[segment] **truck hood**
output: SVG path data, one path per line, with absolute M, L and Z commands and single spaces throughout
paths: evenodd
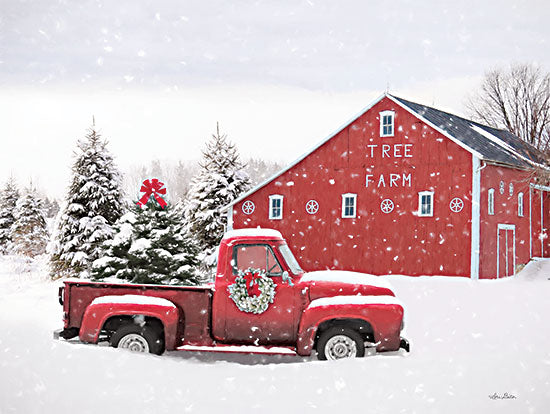
M 381 277 L 363 273 L 344 271 L 316 271 L 305 273 L 302 277 L 299 283 L 300 288 L 308 288 L 310 300 L 313 300 L 324 297 L 331 297 L 344 295 L 348 296 L 357 295 L 366 296 L 371 295 L 375 296 L 382 295 L 395 296 L 389 283 Z

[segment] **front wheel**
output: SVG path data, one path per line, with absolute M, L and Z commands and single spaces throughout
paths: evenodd
M 364 342 L 360 334 L 354 330 L 346 327 L 334 327 L 328 329 L 321 334 L 317 343 L 317 355 L 319 360 L 333 360 L 357 357 L 363 357 L 365 352 Z
M 160 355 L 164 352 L 164 340 L 161 334 L 151 327 L 147 325 L 142 326 L 132 323 L 128 323 L 119 327 L 110 339 L 110 345 L 117 348 L 127 349 L 134 352 L 142 352 Z

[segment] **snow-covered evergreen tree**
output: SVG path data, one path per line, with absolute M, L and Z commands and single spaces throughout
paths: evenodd
M 241 162 L 235 145 L 228 141 L 227 136 L 219 133 L 219 124 L 216 131 L 207 143 L 203 155 L 199 171 L 192 181 L 187 198 L 187 205 L 185 211 L 185 218 L 191 234 L 198 242 L 208 266 L 213 267 L 214 263 L 212 259 L 216 249 L 223 235 L 226 224 L 226 216 L 220 210 L 250 188 L 250 180 L 248 174 L 244 171 L 245 166 Z
M 135 207 L 133 211 L 123 216 L 115 226 L 117 231 L 113 239 L 105 242 L 106 255 L 93 263 L 92 278 L 96 279 L 115 278 L 122 279 L 135 283 L 174 284 L 179 285 L 196 285 L 200 283 L 196 270 L 198 249 L 185 230 L 180 209 L 168 204 L 163 210 L 152 197 L 143 208 Z
M 112 227 L 117 220 L 124 214 L 125 208 L 120 174 L 110 153 L 106 148 L 107 144 L 96 130 L 94 123 L 85 138 L 78 142 L 78 149 L 72 169 L 72 179 L 66 198 L 66 203 L 60 217 L 51 259 L 51 274 L 53 278 L 72 276 L 86 275 L 92 262 L 100 257 L 103 252 L 102 247 L 103 242 L 112 237 L 114 231 Z
M 46 221 L 42 201 L 37 195 L 35 190 L 31 186 L 23 196 L 17 201 L 14 213 L 15 221 L 11 227 L 11 244 L 10 251 L 17 254 L 33 257 L 45 253 L 47 242 L 48 244 L 48 235 Z
M 6 254 L 11 241 L 11 227 L 15 221 L 14 214 L 16 204 L 19 197 L 19 192 L 14 178 L 10 176 L 3 190 L 0 194 L 0 254 Z

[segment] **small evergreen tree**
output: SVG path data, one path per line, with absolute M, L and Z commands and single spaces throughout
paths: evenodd
M 86 275 L 92 262 L 103 255 L 102 246 L 103 242 L 113 236 L 113 224 L 123 215 L 125 209 L 121 181 L 121 175 L 114 163 L 113 158 L 106 147 L 107 144 L 96 130 L 94 123 L 83 140 L 78 142 L 78 150 L 72 170 L 72 181 L 67 194 L 65 207 L 61 213 L 56 235 L 56 239 L 51 257 L 51 274 L 54 278 L 72 276 Z
M 31 187 L 24 196 L 21 197 L 17 202 L 14 213 L 15 221 L 11 228 L 11 251 L 17 254 L 33 257 L 45 253 L 47 242 L 48 244 L 48 235 L 42 202 L 38 197 L 35 190 Z
M 11 241 L 11 228 L 14 222 L 15 222 L 14 213 L 17 201 L 19 198 L 19 192 L 14 178 L 10 177 L 0 195 L 0 254 L 6 254 Z
M 123 216 L 116 226 L 116 233 L 113 239 L 105 242 L 106 255 L 93 263 L 91 278 L 100 279 L 112 277 L 136 283 L 171 284 L 176 285 L 197 285 L 200 281 L 195 271 L 197 264 L 197 248 L 186 233 L 182 224 L 183 218 L 179 208 L 175 208 L 169 203 L 163 210 L 152 197 L 143 208 L 135 207 L 133 211 Z
M 204 254 L 205 262 L 208 268 L 202 270 L 211 270 L 214 265 L 214 253 L 224 233 L 226 224 L 226 215 L 220 210 L 250 188 L 250 180 L 248 174 L 244 171 L 245 166 L 241 162 L 235 145 L 229 142 L 225 134 L 220 134 L 218 124 L 216 132 L 207 143 L 203 155 L 199 171 L 192 181 L 187 200 L 187 206 L 185 210 L 185 217 L 190 233 L 195 238 Z

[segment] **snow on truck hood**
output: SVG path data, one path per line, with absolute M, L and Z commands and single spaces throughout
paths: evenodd
M 389 289 L 392 289 L 391 284 L 381 277 L 363 273 L 348 271 L 337 271 L 327 270 L 325 271 L 315 271 L 306 273 L 301 279 L 302 282 L 332 282 L 348 284 L 365 285 Z
M 321 298 L 313 300 L 309 305 L 308 308 L 336 305 L 373 305 L 377 304 L 388 305 L 398 305 L 404 308 L 404 306 L 399 299 L 393 296 L 381 295 L 379 296 L 341 296 Z

